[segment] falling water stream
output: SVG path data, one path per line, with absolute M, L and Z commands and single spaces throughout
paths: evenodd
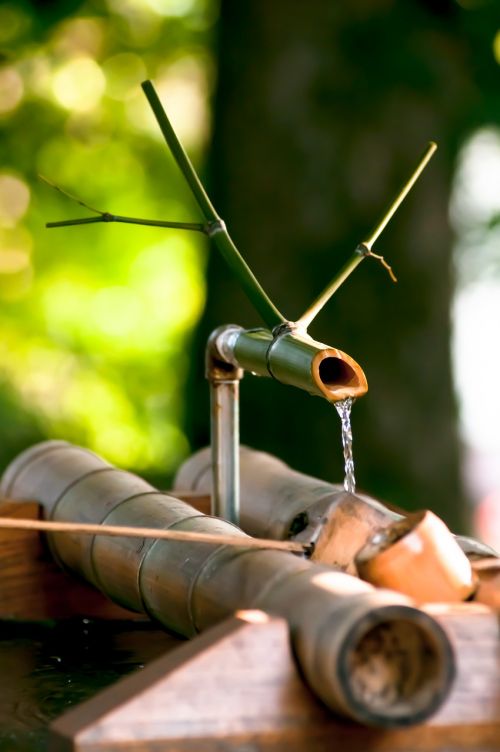
M 336 409 L 341 419 L 341 426 L 345 473 L 344 478 L 344 488 L 347 492 L 355 494 L 356 484 L 354 470 L 354 464 L 352 446 L 352 432 L 350 416 L 352 406 L 354 402 L 354 398 L 348 398 L 334 403 Z

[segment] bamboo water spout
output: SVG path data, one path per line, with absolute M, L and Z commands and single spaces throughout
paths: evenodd
M 246 371 L 256 375 L 269 376 L 285 384 L 292 385 L 333 402 L 349 397 L 354 398 L 364 395 L 368 389 L 366 378 L 361 368 L 350 356 L 339 350 L 315 341 L 306 333 L 288 322 L 270 331 L 263 329 L 245 330 L 237 325 L 227 325 L 215 330 L 208 340 L 206 352 L 206 376 L 210 383 L 211 405 L 212 489 L 212 512 L 236 524 L 240 524 L 239 457 L 239 382 Z
M 241 608 L 261 608 L 288 620 L 294 651 L 304 676 L 313 690 L 329 707 L 362 723 L 379 726 L 403 726 L 426 719 L 436 710 L 447 696 L 454 674 L 454 661 L 448 639 L 440 626 L 427 615 L 414 608 L 410 599 L 390 591 L 376 590 L 368 584 L 284 552 L 238 549 L 218 544 L 63 534 L 59 532 L 47 536 L 55 557 L 68 570 L 84 577 L 121 605 L 147 613 L 170 629 L 189 637 Z M 164 529 L 224 533 L 245 538 L 245 534 L 226 521 L 202 515 L 187 504 L 159 492 L 142 479 L 112 467 L 91 452 L 62 442 L 45 442 L 23 453 L 9 466 L 2 480 L 0 492 L 15 499 L 34 498 L 44 506 L 46 518 L 109 525 L 142 525 Z M 373 675 L 374 644 L 376 656 L 377 676 Z
M 351 397 L 356 398 L 364 395 L 369 390 L 364 372 L 352 357 L 338 349 L 313 340 L 305 331 L 294 329 L 292 325 L 284 325 L 273 333 L 265 329 L 246 330 L 235 325 L 220 328 L 213 342 L 213 346 L 221 361 L 257 375 L 271 377 L 282 383 L 295 386 L 315 395 L 324 397 L 329 401 L 336 401 Z
M 405 593 L 419 602 L 457 603 L 470 598 L 476 590 L 476 581 L 469 560 L 442 520 L 428 510 L 410 514 L 406 517 L 373 534 L 356 556 L 357 569 L 362 578 L 375 585 L 386 587 Z

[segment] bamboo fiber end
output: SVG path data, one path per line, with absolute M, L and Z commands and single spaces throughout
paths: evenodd
M 409 598 L 393 591 L 376 589 L 359 579 L 324 567 L 314 568 L 312 579 L 306 570 L 302 576 L 304 586 L 297 591 L 301 576 L 290 578 L 290 585 L 283 583 L 279 594 L 276 588 L 267 595 L 268 603 L 285 597 L 290 608 L 292 580 L 296 598 L 300 603 L 293 617 L 294 648 L 304 674 L 313 689 L 330 708 L 360 723 L 379 728 L 400 728 L 419 723 L 431 717 L 448 697 L 456 672 L 454 653 L 446 633 L 437 621 L 415 607 Z M 328 604 L 317 596 L 325 590 L 334 595 L 337 602 Z M 341 601 L 348 596 L 349 606 Z

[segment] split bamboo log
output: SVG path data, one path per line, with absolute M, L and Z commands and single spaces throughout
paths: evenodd
M 262 538 L 285 539 L 293 538 L 305 543 L 315 543 L 313 559 L 339 568 L 352 574 L 356 573 L 355 556 L 374 531 L 404 518 L 399 514 L 390 510 L 375 499 L 363 494 L 354 495 L 346 492 L 343 487 L 295 471 L 274 456 L 242 446 L 240 450 L 240 525 L 245 532 Z M 174 489 L 210 493 L 212 489 L 211 449 L 206 447 L 188 458 L 180 468 L 174 481 Z
M 306 543 L 314 543 L 313 560 L 334 566 L 353 574 L 357 572 L 355 558 L 358 552 L 375 532 L 404 519 L 405 515 L 395 512 L 374 498 L 362 493 L 349 494 L 340 486 L 297 472 L 272 455 L 245 447 L 240 447 L 240 525 L 245 532 L 262 538 L 291 539 Z M 210 494 L 212 487 L 211 448 L 203 448 L 187 459 L 178 470 L 173 489 Z M 483 557 L 495 557 L 497 552 L 480 542 L 463 536 L 453 536 L 465 554 Z
M 376 726 L 403 726 L 425 720 L 440 706 L 450 690 L 454 674 L 454 659 L 448 638 L 435 619 L 413 607 L 411 600 L 395 592 L 378 590 L 361 581 L 285 552 L 237 548 L 218 544 L 92 536 L 58 532 L 47 535 L 51 549 L 63 567 L 88 580 L 116 602 L 134 610 L 143 611 L 173 631 L 189 637 L 242 608 L 259 608 L 287 619 L 296 656 L 305 679 L 314 692 L 333 710 L 363 723 Z M 90 452 L 63 442 L 45 442 L 23 453 L 9 466 L 2 479 L 0 492 L 13 499 L 35 498 L 44 508 L 47 519 L 114 525 L 131 525 L 245 536 L 243 532 L 224 520 L 202 515 L 187 504 L 159 492 L 142 479 L 113 467 Z

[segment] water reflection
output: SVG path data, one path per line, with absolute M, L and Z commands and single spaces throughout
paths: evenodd
M 145 663 L 172 647 L 173 639 L 147 622 L 127 622 L 93 621 L 80 619 L 61 622 L 30 622 L 0 621 L 0 752 L 46 752 L 48 743 L 48 724 L 70 707 L 88 698 L 130 672 L 143 667 Z

